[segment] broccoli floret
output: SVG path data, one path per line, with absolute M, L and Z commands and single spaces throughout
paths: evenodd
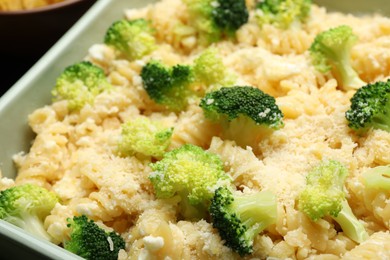
M 317 35 L 309 49 L 313 64 L 317 70 L 324 73 L 329 71 L 332 69 L 338 78 L 339 83 L 344 90 L 357 89 L 366 84 L 360 79 L 358 73 L 352 68 L 350 54 L 352 47 L 357 40 L 357 36 L 353 32 L 351 27 L 344 25 L 342 25 L 323 32 Z
M 349 122 L 349 127 L 361 133 L 365 132 L 371 128 L 381 129 L 390 132 L 390 79 L 386 82 L 377 82 L 372 84 L 368 84 L 357 90 L 351 100 L 351 105 L 349 110 L 345 114 L 346 118 Z
M 276 196 L 272 193 L 268 191 L 262 191 L 257 193 L 243 195 L 245 194 L 234 193 L 225 187 L 220 187 L 215 191 L 215 195 L 212 200 L 209 211 L 212 218 L 213 227 L 217 228 L 221 237 L 225 242 L 226 245 L 242 256 L 249 254 L 253 252 L 253 243 L 254 239 L 259 233 L 272 224 L 276 223 L 277 213 L 277 203 Z
M 205 115 L 205 117 L 215 122 L 219 122 L 222 126 L 224 136 L 229 139 L 235 140 L 237 144 L 242 146 L 253 145 L 260 136 L 267 134 L 274 129 L 278 129 L 284 125 L 282 120 L 283 116 L 282 112 L 278 107 L 273 97 L 256 88 L 247 86 L 236 86 L 232 87 L 224 87 L 216 91 L 207 93 L 200 103 Z
M 390 190 L 390 165 L 385 165 L 387 166 L 378 166 L 374 168 L 368 170 L 362 174 L 363 181 L 366 187 L 372 189 L 378 189 L 386 191 Z
M 118 149 L 120 154 L 126 156 L 131 156 L 135 154 L 141 154 L 146 156 L 161 157 L 170 144 L 171 137 L 173 132 L 173 128 L 166 128 L 158 122 L 154 122 L 147 118 L 139 118 L 122 124 L 121 138 L 118 144 Z
M 192 21 L 193 25 L 199 32 L 200 36 L 200 40 L 206 44 L 219 41 L 225 34 L 230 37 L 234 36 L 236 31 L 244 24 L 248 21 L 249 15 L 248 11 L 246 7 L 245 0 L 185 0 L 190 16 L 190 21 Z
M 174 111 L 181 111 L 188 103 L 188 99 L 193 92 L 189 86 L 189 85 L 193 80 L 193 74 L 191 66 L 183 65 L 176 65 L 172 67 L 165 66 L 165 65 L 158 61 L 153 60 L 149 62 L 142 68 L 141 75 L 144 87 L 150 98 L 158 104 L 164 105 L 167 108 Z
M 113 23 L 107 31 L 104 39 L 104 43 L 108 45 L 112 46 L 122 55 L 126 58 L 130 60 L 135 60 L 141 58 L 146 55 L 152 52 L 156 48 L 156 44 L 154 34 L 154 30 L 151 26 L 149 22 L 143 19 L 129 20 L 122 19 Z
M 212 48 L 209 48 L 203 52 L 194 62 L 193 68 L 195 81 L 201 84 L 205 85 L 204 90 L 214 89 L 218 89 L 219 87 L 232 85 L 235 81 L 235 77 L 229 73 L 223 62 L 216 49 Z
M 340 226 L 346 236 L 358 243 L 363 242 L 368 236 L 368 235 L 363 225 L 354 215 L 345 197 L 344 187 L 344 183 L 348 173 L 347 169 L 338 161 L 330 160 L 321 162 L 318 166 L 313 168 L 308 174 L 306 178 L 306 186 L 299 196 L 299 209 L 307 215 L 311 220 L 315 221 L 326 216 L 332 217 Z
M 178 64 L 171 67 L 165 65 L 159 61 L 153 60 L 147 63 L 143 68 L 141 72 L 144 87 L 150 98 L 158 104 L 164 105 L 167 108 L 174 111 L 180 111 L 184 109 L 190 98 L 198 96 L 204 96 L 204 92 L 211 89 L 219 89 L 222 85 L 227 86 L 234 84 L 235 77 L 229 73 L 216 49 L 210 48 L 205 51 L 195 60 L 193 65 L 182 65 Z
M 246 7 L 246 4 L 244 0 L 219 0 L 210 3 L 213 7 L 211 14 L 212 19 L 217 27 L 224 32 L 229 35 L 234 35 L 235 31 L 237 30 L 244 24 L 248 21 L 249 15 L 248 11 Z
M 99 94 L 110 89 L 111 87 L 106 78 L 103 70 L 100 68 L 87 61 L 83 61 L 67 67 L 57 79 L 55 88 L 52 91 L 53 99 L 54 101 L 63 100 L 68 100 L 68 109 L 71 111 L 80 110 L 85 104 L 93 104 L 95 97 Z
M 84 215 L 66 219 L 68 222 L 67 226 L 70 228 L 70 239 L 64 243 L 64 248 L 69 251 L 74 253 L 88 260 L 117 260 L 119 250 L 125 248 L 125 240 L 113 231 L 109 233 L 97 225 L 93 220 L 90 220 Z
M 51 239 L 50 235 L 48 234 L 43 225 L 44 220 L 49 214 L 59 200 L 56 194 L 36 185 L 30 184 L 25 184 L 23 185 L 17 186 L 4 190 L 0 192 L 0 218 L 23 229 L 28 232 L 39 237 L 50 241 Z
M 311 0 L 262 0 L 255 5 L 257 10 L 256 14 L 260 27 L 264 24 L 272 24 L 282 29 L 286 29 L 290 28 L 293 24 L 302 23 L 307 19 L 310 13 L 311 7 Z
M 150 165 L 153 171 L 149 177 L 154 187 L 155 193 L 157 198 L 164 199 L 170 198 L 176 195 L 181 197 L 180 206 L 182 216 L 187 219 L 198 219 L 204 217 L 215 189 L 222 185 L 230 184 L 231 178 L 224 171 L 223 164 L 220 158 L 215 154 L 208 152 L 197 146 L 190 144 L 186 144 L 178 148 L 173 150 L 165 154 L 162 160 Z

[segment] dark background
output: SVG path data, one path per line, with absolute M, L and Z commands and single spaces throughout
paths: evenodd
M 35 55 L 27 56 L 22 57 L 13 55 L 12 54 L 2 53 L 0 60 L 0 68 L 1 72 L 0 81 L 0 96 L 4 94 L 27 70 L 40 58 L 43 53 L 36 53 Z
M 19 79 L 52 47 L 91 6 L 97 0 L 80 0 L 70 4 L 62 3 L 58 4 L 59 8 L 53 8 L 55 5 L 22 13 L 20 12 L 0 12 L 0 97 Z

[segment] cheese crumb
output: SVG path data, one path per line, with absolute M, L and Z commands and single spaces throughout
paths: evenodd
M 114 249 L 114 244 L 111 237 L 109 235 L 107 238 L 108 244 L 109 242 L 110 251 L 113 251 Z
M 146 249 L 152 252 L 156 251 L 160 249 L 164 246 L 164 239 L 161 237 L 159 237 L 147 236 L 143 238 L 143 241 Z

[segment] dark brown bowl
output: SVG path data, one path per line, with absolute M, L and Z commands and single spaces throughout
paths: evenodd
M 0 33 L 1 37 L 0 46 L 0 57 L 3 55 L 19 57 L 26 56 L 40 57 L 81 17 L 96 0 L 67 0 L 63 2 L 29 10 L 13 11 L 0 11 Z

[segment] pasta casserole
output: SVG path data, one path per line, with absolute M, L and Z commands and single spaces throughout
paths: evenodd
M 42 220 L 43 228 L 51 242 L 88 259 L 198 259 L 390 259 L 390 122 L 389 118 L 390 68 L 390 19 L 380 14 L 355 15 L 330 11 L 307 0 L 256 1 L 252 0 L 162 0 L 138 9 L 129 9 L 102 34 L 102 41 L 91 46 L 84 60 L 69 65 L 53 84 L 53 102 L 32 112 L 27 119 L 36 136 L 28 153 L 20 153 L 13 157 L 19 173 L 15 180 L 1 178 L 0 210 L 7 190 L 26 185 L 34 185 L 53 193 L 58 198 Z M 82 221 L 96 224 L 106 236 L 99 249 L 92 252 L 86 249 L 76 227 Z M 15 8 L 1 1 L 0 8 Z M 20 3 L 20 7 L 30 8 L 34 6 Z

